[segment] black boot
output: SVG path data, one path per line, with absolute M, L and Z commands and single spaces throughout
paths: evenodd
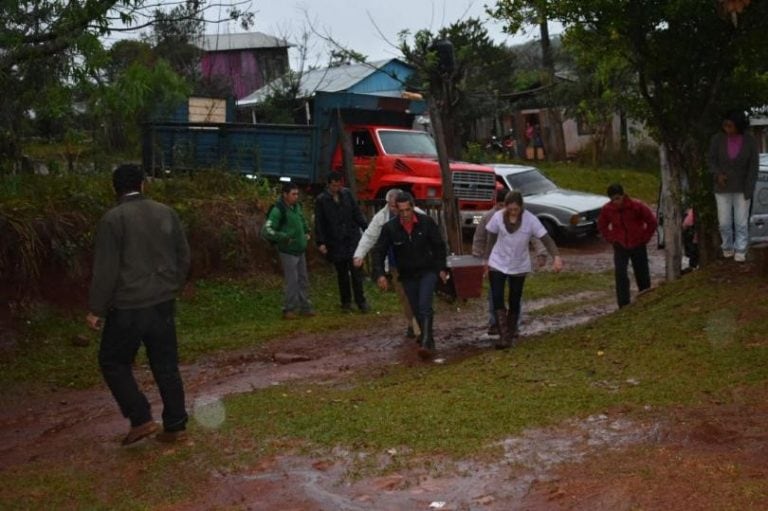
M 510 339 L 508 330 L 507 315 L 506 309 L 495 309 L 496 324 L 499 332 L 499 338 L 494 340 L 494 347 L 497 349 L 505 349 L 511 346 L 509 342 Z
M 506 321 L 507 330 L 508 334 L 508 339 L 506 342 L 509 348 L 517 344 L 519 338 L 518 323 L 519 315 L 511 310 L 507 310 Z
M 421 330 L 420 343 L 419 356 L 424 359 L 429 359 L 433 357 L 435 353 L 435 344 L 433 334 L 433 320 L 432 316 L 427 316 L 421 319 L 420 326 Z
M 415 335 L 414 336 L 416 342 L 421 348 L 424 344 L 423 345 L 424 336 L 424 332 L 425 330 L 423 322 L 420 318 L 415 318 L 419 331 L 419 333 Z

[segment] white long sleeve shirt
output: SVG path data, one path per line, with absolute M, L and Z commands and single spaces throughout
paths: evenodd
M 367 228 L 363 233 L 354 253 L 353 258 L 364 258 L 375 245 L 379 238 L 383 225 L 396 215 L 391 213 L 388 206 L 385 206 L 375 214 L 369 223 Z M 424 215 L 424 211 L 417 207 L 413 210 Z

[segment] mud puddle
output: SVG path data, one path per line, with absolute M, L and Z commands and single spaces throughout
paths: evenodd
M 416 343 L 403 337 L 404 327 L 398 317 L 394 323 L 374 320 L 368 329 L 353 331 L 341 330 L 328 333 L 301 335 L 275 340 L 263 346 L 212 357 L 182 368 L 189 403 L 214 401 L 230 394 L 247 392 L 295 380 L 332 383 L 347 379 L 353 372 L 373 368 L 384 372 L 393 365 L 423 365 L 416 355 Z M 87 390 L 58 390 L 34 401 L 7 404 L 0 413 L 0 455 L 7 465 L 67 451 L 80 441 L 114 443 L 125 424 L 106 389 L 99 388 Z M 493 339 L 486 334 L 487 308 L 485 300 L 480 299 L 461 304 L 438 304 L 435 329 L 440 363 L 451 363 L 492 348 Z M 521 330 L 522 336 L 531 336 L 587 322 L 614 309 L 608 292 L 604 303 L 594 304 L 594 294 L 579 294 L 525 303 L 525 311 L 532 311 L 562 302 L 583 300 L 591 305 L 567 313 L 550 316 L 524 315 Z M 581 271 L 603 271 L 612 267 L 612 261 L 606 253 L 611 247 L 596 239 L 561 249 L 568 269 L 587 264 Z M 139 367 L 136 376 L 146 390 L 155 410 L 160 402 L 147 367 Z M 651 253 L 652 267 L 657 268 L 662 253 Z
M 237 499 L 241 509 L 259 510 L 278 509 L 295 509 L 348 510 L 352 511 L 441 509 L 448 510 L 516 510 L 535 484 L 552 480 L 553 471 L 561 465 L 582 461 L 597 450 L 618 449 L 643 442 L 655 442 L 661 435 L 662 425 L 654 420 L 644 423 L 619 416 L 595 415 L 583 420 L 571 420 L 555 427 L 531 430 L 496 444 L 503 452 L 500 459 L 492 462 L 437 460 L 433 459 L 408 461 L 409 468 L 402 468 L 397 459 L 400 454 L 393 449 L 377 455 L 368 455 L 337 450 L 327 457 L 318 459 L 285 456 L 273 458 L 245 473 L 223 474 L 216 477 L 216 485 L 220 490 L 212 499 L 191 508 L 204 509 L 233 505 Z M 387 475 L 353 478 L 357 466 L 372 464 Z

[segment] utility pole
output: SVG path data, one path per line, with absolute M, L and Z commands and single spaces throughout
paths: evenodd
M 454 56 L 452 42 L 445 40 L 441 40 L 434 43 L 431 49 L 438 54 L 438 70 L 431 73 L 429 109 L 441 172 L 442 188 L 443 214 L 450 253 L 459 254 L 463 252 L 462 247 L 461 230 L 458 203 L 455 198 L 453 184 L 443 126 L 442 114 L 447 96 L 446 79 L 454 72 Z

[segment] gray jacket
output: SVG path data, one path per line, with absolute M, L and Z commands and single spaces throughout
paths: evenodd
M 169 207 L 149 199 L 140 194 L 130 194 L 122 197 L 119 204 L 104 215 L 97 226 L 94 255 L 93 273 L 89 296 L 89 310 L 95 315 L 104 317 L 110 308 L 127 309 L 148 307 L 174 298 L 183 285 L 190 265 L 190 249 L 177 214 Z
M 734 159 L 729 158 L 727 150 L 727 135 L 721 132 L 713 136 L 710 143 L 708 155 L 708 162 L 709 172 L 715 176 L 715 193 L 743 193 L 746 200 L 751 200 L 758 174 L 759 157 L 757 143 L 753 136 L 747 133 L 743 134 L 743 143 L 740 151 Z M 725 186 L 719 186 L 716 177 L 719 173 L 725 176 Z

